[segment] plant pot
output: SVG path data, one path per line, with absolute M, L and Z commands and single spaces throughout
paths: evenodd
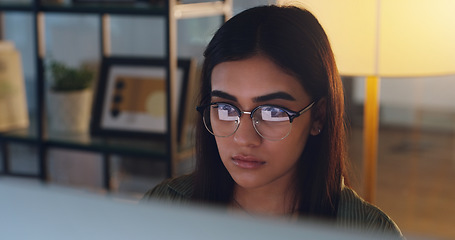
M 83 133 L 88 132 L 91 111 L 92 97 L 92 92 L 89 88 L 85 90 L 65 92 L 60 92 L 50 91 L 47 98 L 47 114 L 50 132 L 64 132 Z

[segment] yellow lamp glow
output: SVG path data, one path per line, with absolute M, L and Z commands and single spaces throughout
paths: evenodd
M 375 195 L 378 127 L 379 111 L 379 77 L 405 77 L 442 75 L 455 74 L 455 13 L 455 1 L 451 0 L 311 0 L 298 0 L 290 1 L 280 0 L 278 4 L 299 5 L 311 11 L 318 19 L 325 30 L 331 43 L 340 73 L 346 76 L 366 76 L 366 91 L 364 119 L 365 200 L 374 202 Z

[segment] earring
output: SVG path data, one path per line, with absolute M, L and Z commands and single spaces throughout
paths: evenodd
M 311 135 L 316 136 L 320 134 L 321 133 L 321 129 L 319 127 L 317 130 L 317 133 L 313 134 L 312 132 Z M 313 130 L 314 132 L 314 129 Z

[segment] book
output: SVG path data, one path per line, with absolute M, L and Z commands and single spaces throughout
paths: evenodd
M 0 41 L 0 132 L 12 130 L 21 128 L 25 128 L 29 126 L 29 119 L 27 107 L 25 87 L 20 53 L 16 50 L 12 42 L 4 41 Z

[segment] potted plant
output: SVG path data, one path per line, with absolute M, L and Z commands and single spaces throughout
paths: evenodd
M 71 68 L 60 62 L 53 60 L 49 63 L 50 81 L 50 90 L 47 98 L 48 102 L 49 131 L 66 132 L 87 132 L 88 130 L 91 110 L 92 94 L 91 87 L 94 80 L 94 71 L 85 66 L 78 68 Z

